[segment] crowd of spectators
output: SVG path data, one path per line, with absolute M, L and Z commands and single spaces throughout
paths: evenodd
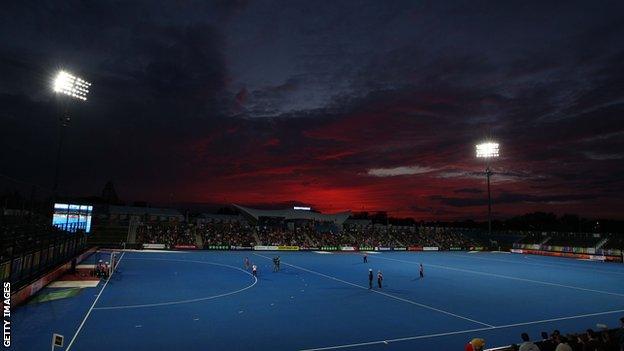
M 533 341 L 527 333 L 520 334 L 520 343 L 511 345 L 504 348 L 497 348 L 497 351 L 624 351 L 624 316 L 620 320 L 620 327 L 616 329 L 609 329 L 605 328 L 599 331 L 591 329 L 587 329 L 584 333 L 570 334 L 563 335 L 559 330 L 554 330 L 550 335 L 546 332 L 542 332 L 539 338 Z M 485 347 L 485 339 L 476 338 L 467 343 L 464 351 L 482 351 Z
M 314 239 L 316 238 L 316 234 L 312 225 L 302 224 L 304 225 L 294 225 L 291 229 L 287 226 L 269 225 L 260 225 L 256 228 L 260 241 L 262 245 L 268 245 L 307 246 L 315 246 Z
M 527 232 L 518 242 L 518 243 L 527 244 L 540 244 L 547 238 L 540 232 Z
M 603 238 L 603 236 L 593 233 L 576 233 L 554 232 L 523 232 L 523 237 L 516 243 L 523 244 L 541 244 L 549 246 L 580 247 L 595 247 Z M 624 237 L 615 235 L 611 235 L 603 248 L 620 248 L 622 243 L 624 243 Z
M 136 236 L 137 243 L 142 244 L 163 244 L 169 248 L 175 247 L 177 245 L 196 245 L 196 239 L 192 227 L 183 222 L 173 222 L 171 223 L 154 223 L 142 224 L 138 226 Z
M 436 246 L 443 250 L 447 250 L 451 248 L 468 248 L 478 246 L 483 246 L 483 244 L 463 233 L 461 229 L 456 228 L 434 227 L 421 227 L 419 230 L 419 239 L 428 241 L 428 246 Z
M 310 247 L 343 246 L 374 247 L 378 246 L 385 247 L 434 246 L 447 250 L 453 247 L 467 248 L 478 245 L 474 240 L 461 234 L 460 230 L 448 228 L 399 227 L 375 225 L 361 226 L 346 226 L 341 230 L 327 230 L 328 226 L 320 226 L 313 222 L 305 222 L 287 223 L 276 221 L 264 221 L 251 225 L 245 221 L 211 221 L 198 224 L 196 229 L 203 239 L 204 247 L 215 245 L 229 245 L 242 246 L 265 245 L 276 246 L 281 245 Z M 156 239 L 163 239 L 156 235 Z
M 344 233 L 347 238 L 348 242 L 349 246 L 361 246 L 376 247 L 374 246 L 390 247 L 405 246 L 406 244 L 401 243 L 393 236 L 394 232 L 389 226 L 371 225 L 366 226 L 345 226 L 343 233 Z
M 287 223 L 271 221 L 266 221 L 258 224 L 256 228 L 261 245 L 278 245 L 299 246 L 310 247 L 324 245 L 334 245 L 332 239 L 337 240 L 341 235 L 325 231 L 317 231 L 318 228 L 311 222 L 302 221 Z
M 588 233 L 552 233 L 548 236 L 550 237 L 545 243 L 545 245 L 554 246 L 563 246 L 586 247 L 595 247 L 596 245 L 601 239 L 600 235 L 596 234 Z
M 196 229 L 198 234 L 202 237 L 204 248 L 215 245 L 219 246 L 226 245 L 243 246 L 247 247 L 256 245 L 256 241 L 253 235 L 253 231 L 249 224 L 238 221 L 231 221 L 225 222 L 218 221 L 214 222 L 199 223 Z
M 317 247 L 338 246 L 379 247 L 396 247 L 427 246 L 438 247 L 442 250 L 447 250 L 451 248 L 469 248 L 475 246 L 480 246 L 474 239 L 462 234 L 461 230 L 452 228 L 428 227 L 409 227 L 377 225 L 355 226 L 346 225 L 340 230 L 334 227 L 321 225 L 317 223 L 304 221 L 296 222 L 265 221 L 252 225 L 242 219 L 234 221 L 207 221 L 191 225 L 184 222 L 154 223 L 140 224 L 137 230 L 137 242 L 143 244 L 165 244 L 168 248 L 177 245 L 198 245 L 203 244 L 204 249 L 211 246 L 225 246 L 229 245 L 247 247 L 256 245 Z

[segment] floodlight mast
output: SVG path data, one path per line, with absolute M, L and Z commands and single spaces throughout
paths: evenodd
M 490 159 L 494 158 L 499 156 L 499 144 L 495 142 L 485 142 L 476 145 L 476 158 L 484 158 L 486 161 L 486 168 L 485 172 L 487 181 L 488 205 L 488 235 L 490 238 L 492 233 L 491 222 L 491 200 L 490 179 L 492 172 L 489 165 Z
M 72 100 L 86 101 L 91 83 L 84 80 L 65 71 L 62 70 L 57 73 L 53 83 L 53 90 L 57 95 L 59 97 L 66 97 Z M 53 196 L 56 197 L 58 188 L 60 167 L 63 143 L 65 135 L 65 129 L 68 127 L 71 120 L 69 113 L 67 104 L 63 104 L 63 114 L 60 119 L 60 131 L 59 142 L 57 152 L 55 173 L 53 187 Z

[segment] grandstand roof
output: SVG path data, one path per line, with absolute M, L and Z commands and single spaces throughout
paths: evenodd
M 239 222 L 245 220 L 239 215 L 231 215 L 219 214 L 203 213 L 198 216 L 198 218 L 203 219 L 216 221 L 233 222 Z
M 280 210 L 265 210 L 248 208 L 234 204 L 235 207 L 245 214 L 252 217 L 257 220 L 261 217 L 270 217 L 283 218 L 287 220 L 298 219 L 312 220 L 324 222 L 333 222 L 340 225 L 351 215 L 350 211 L 331 214 L 324 214 L 317 212 L 305 210 L 286 209 Z
M 372 220 L 368 219 L 348 219 L 345 223 L 345 224 L 363 227 L 368 226 L 369 226 L 372 224 Z
M 183 215 L 179 211 L 175 209 L 161 208 L 141 207 L 127 206 L 109 206 L 107 211 L 111 214 L 143 215 L 165 216 L 170 217 L 179 217 L 183 218 Z

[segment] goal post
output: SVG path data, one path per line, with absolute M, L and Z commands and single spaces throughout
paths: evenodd
M 116 269 L 120 259 L 121 255 L 122 254 L 118 251 L 112 251 L 110 255 L 109 275 L 110 277 Z

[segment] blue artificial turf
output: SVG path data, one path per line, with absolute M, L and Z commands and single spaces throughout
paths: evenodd
M 525 331 L 537 339 L 541 331 L 577 332 L 604 323 L 613 328 L 624 314 L 624 265 L 545 257 L 498 253 L 437 252 L 384 252 L 370 255 L 367 265 L 357 253 L 320 254 L 311 252 L 231 252 L 199 251 L 170 253 L 126 252 L 116 272 L 108 283 L 76 338 L 70 350 L 294 350 L 353 345 L 344 350 L 458 350 L 473 337 L 484 337 L 490 347 L 518 342 L 520 333 Z M 65 334 L 67 346 L 102 288 L 101 282 L 97 288 L 88 288 L 73 298 L 15 308 L 13 316 L 13 350 L 49 350 L 52 332 Z M 368 290 L 367 272 L 369 268 L 382 271 L 385 279 L 383 289 Z M 260 266 L 258 281 L 242 269 L 244 256 Z M 271 257 L 281 255 L 282 271 L 273 274 Z M 422 262 L 425 268 L 425 279 L 418 279 L 418 265 Z

